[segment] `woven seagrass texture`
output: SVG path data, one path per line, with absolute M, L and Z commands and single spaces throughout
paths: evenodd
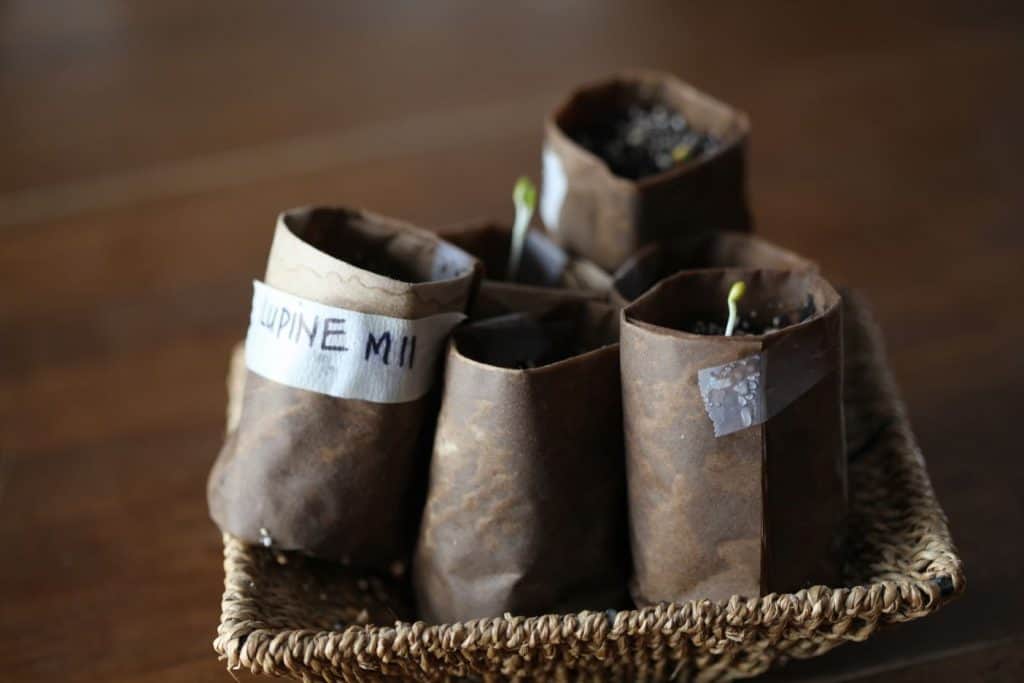
M 791 594 L 662 605 L 630 611 L 500 618 L 434 626 L 415 621 L 407 584 L 385 576 L 359 576 L 344 568 L 295 555 L 249 546 L 225 536 L 225 591 L 215 648 L 229 668 L 308 681 L 449 680 L 464 677 L 474 680 L 724 680 L 754 676 L 788 659 L 815 657 L 844 642 L 866 640 L 878 627 L 925 617 L 964 589 L 964 573 L 884 358 L 878 330 L 861 300 L 847 292 L 845 296 L 845 402 L 850 470 L 851 516 L 845 577 L 842 587 L 817 586 Z

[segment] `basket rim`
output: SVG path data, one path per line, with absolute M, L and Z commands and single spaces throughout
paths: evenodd
M 423 621 L 396 620 L 392 625 L 374 624 L 351 624 L 342 629 L 304 629 L 298 628 L 268 629 L 252 628 L 252 633 L 267 631 L 279 636 L 312 634 L 339 639 L 352 634 L 383 635 L 404 629 L 413 629 L 422 637 L 461 629 L 489 631 L 504 625 L 514 628 L 548 624 L 552 621 L 575 621 L 593 626 L 595 619 L 606 621 L 610 629 L 609 635 L 623 628 L 624 622 L 649 616 L 661 617 L 670 614 L 703 622 L 732 610 L 745 609 L 753 613 L 765 606 L 777 607 L 780 601 L 791 600 L 794 619 L 827 619 L 828 615 L 814 609 L 829 604 L 836 610 L 844 605 L 843 616 L 854 617 L 862 610 L 868 612 L 867 601 L 860 599 L 875 591 L 897 591 L 902 597 L 914 592 L 928 599 L 929 611 L 934 611 L 962 593 L 966 582 L 962 569 L 948 571 L 926 579 L 892 580 L 860 583 L 852 586 L 832 587 L 820 584 L 789 593 L 770 593 L 752 598 L 735 595 L 726 600 L 716 601 L 705 599 L 678 602 L 664 601 L 648 606 L 625 610 L 586 610 L 570 613 L 553 613 L 529 616 L 506 614 L 502 616 L 442 624 L 431 624 Z M 225 562 L 249 563 L 252 559 L 251 551 L 264 552 L 229 534 L 223 534 Z M 240 565 L 229 569 L 235 579 L 247 581 L 237 573 L 244 571 Z M 234 601 L 234 591 L 225 590 L 225 603 Z M 773 609 L 779 619 L 784 616 Z M 850 600 L 858 606 L 851 609 Z M 218 646 L 217 653 L 224 654 Z

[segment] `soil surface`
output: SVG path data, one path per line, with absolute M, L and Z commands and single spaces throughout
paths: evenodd
M 695 129 L 679 112 L 663 104 L 644 105 L 635 103 L 627 108 L 609 111 L 604 117 L 592 122 L 585 128 L 570 132 L 570 136 L 579 144 L 602 159 L 616 175 L 632 179 L 636 179 L 666 171 L 675 166 L 692 161 L 714 150 L 720 143 L 719 139 Z
M 733 336 L 759 336 L 779 331 L 787 327 L 801 322 L 811 317 L 816 312 L 813 303 L 809 302 L 808 306 L 801 309 L 759 316 L 757 311 L 740 314 Z M 723 336 L 725 332 L 725 322 L 699 320 L 680 326 L 682 330 L 691 333 L 712 336 Z

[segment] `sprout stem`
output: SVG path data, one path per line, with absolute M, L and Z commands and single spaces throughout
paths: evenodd
M 734 332 L 738 317 L 737 308 L 737 301 L 744 295 L 746 287 L 744 281 L 736 281 L 731 287 L 728 295 L 727 304 L 729 313 L 725 332 L 725 336 L 732 336 Z
M 529 225 L 536 207 L 537 201 L 536 189 L 532 181 L 526 176 L 522 176 L 517 181 L 514 188 L 513 197 L 516 212 L 511 239 L 508 264 L 506 271 L 506 280 L 511 282 L 516 280 L 521 261 L 523 248 Z

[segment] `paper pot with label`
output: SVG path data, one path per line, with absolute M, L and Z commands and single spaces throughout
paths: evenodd
M 741 231 L 751 229 L 745 189 L 745 156 L 750 127 L 747 116 L 666 73 L 640 71 L 621 74 L 577 89 L 546 121 L 543 154 L 543 181 L 540 211 L 545 227 L 567 248 L 612 272 L 642 245 L 710 226 Z
M 634 565 L 632 595 L 639 605 L 696 599 L 726 600 L 733 595 L 752 597 L 773 592 L 790 592 L 815 584 L 837 585 L 846 506 L 846 471 L 843 426 L 840 297 L 826 281 L 813 272 L 737 269 L 687 271 L 665 279 L 622 311 L 621 357 L 631 536 Z M 744 286 L 746 293 L 738 303 L 730 298 Z
M 513 314 L 466 325 L 453 336 L 448 355 L 443 400 L 432 457 L 428 499 L 412 568 L 421 618 L 438 623 L 493 617 L 616 608 L 627 603 L 628 554 L 616 312 L 608 305 L 591 302 L 569 302 L 543 315 Z
M 247 373 L 237 428 L 229 435 L 207 482 L 210 513 L 222 530 L 249 541 L 376 569 L 401 569 L 410 554 L 423 493 L 417 485 L 425 475 L 440 378 L 439 369 L 449 333 L 462 319 L 480 271 L 476 259 L 424 230 L 368 212 L 338 208 L 313 208 L 288 211 L 278 219 L 264 282 L 254 282 L 253 306 L 245 350 Z
M 639 297 L 662 279 L 684 270 L 731 267 L 818 271 L 817 264 L 789 250 L 748 233 L 709 230 L 648 244 L 627 260 L 613 275 L 610 298 L 614 305 L 623 306 Z

